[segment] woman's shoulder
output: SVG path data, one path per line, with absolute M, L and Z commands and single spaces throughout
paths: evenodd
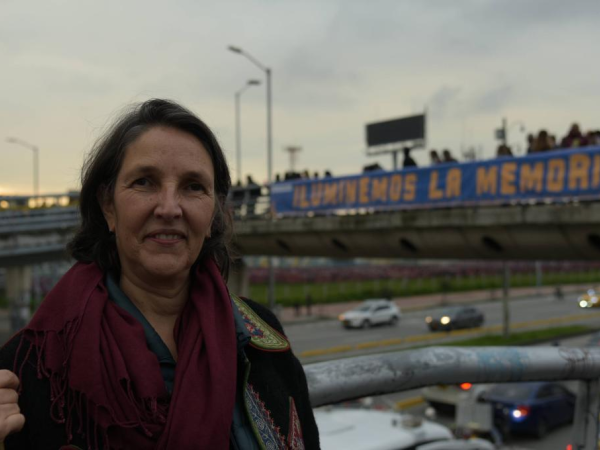
M 252 300 L 242 297 L 232 296 L 233 302 L 240 312 L 246 327 L 251 337 L 251 345 L 256 348 L 269 351 L 282 352 L 290 349 L 290 345 L 281 324 L 275 315 L 267 308 Z
M 274 313 L 270 309 L 263 305 L 257 302 L 245 297 L 238 297 L 236 298 L 242 301 L 251 308 L 253 312 L 257 314 L 260 318 L 267 322 L 270 326 L 275 327 L 279 332 L 283 332 L 283 328 L 281 324 Z

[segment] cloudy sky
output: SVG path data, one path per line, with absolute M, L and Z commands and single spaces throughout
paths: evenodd
M 560 137 L 575 120 L 585 129 L 600 128 L 599 104 L 600 62 L 598 55 L 600 8 L 599 0 L 371 0 L 253 0 L 233 1 L 175 0 L 171 1 L 139 0 L 0 0 L 0 193 L 30 193 L 32 189 L 32 155 L 28 149 L 4 141 L 11 135 L 40 146 L 41 192 L 59 192 L 78 188 L 79 170 L 84 156 L 98 136 L 124 106 L 153 97 L 173 98 L 193 110 L 213 128 L 224 147 L 236 180 L 234 93 L 250 79 L 264 79 L 263 73 L 242 56 L 227 51 L 227 45 L 238 45 L 273 70 L 274 171 L 283 173 L 290 165 L 285 146 L 302 146 L 296 169 L 330 170 L 336 175 L 358 173 L 364 165 L 376 162 L 391 169 L 391 157 L 367 158 L 364 124 L 428 111 L 428 148 L 449 148 L 461 159 L 461 150 L 475 146 L 486 159 L 495 152 L 494 130 L 505 116 L 511 124 L 509 142 L 523 146 L 525 133 L 546 128 Z M 264 84 L 250 88 L 242 96 L 242 169 L 260 181 L 266 180 L 266 104 Z M 427 165 L 428 157 L 423 150 L 415 155 L 419 164 Z

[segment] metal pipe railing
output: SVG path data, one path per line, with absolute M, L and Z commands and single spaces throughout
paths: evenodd
M 316 407 L 363 397 L 398 392 L 438 384 L 450 384 L 466 382 L 479 383 L 562 380 L 580 380 L 573 430 L 573 448 L 579 450 L 597 449 L 599 407 L 600 349 L 553 347 L 537 347 L 432 347 L 415 350 L 356 357 L 311 364 L 305 366 L 312 405 Z

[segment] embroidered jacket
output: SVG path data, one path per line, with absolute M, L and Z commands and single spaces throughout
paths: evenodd
M 289 343 L 277 318 L 266 308 L 250 300 L 234 297 L 234 302 L 242 315 L 251 340 L 245 351 L 247 359 L 243 383 L 244 403 L 258 443 L 261 448 L 278 450 L 319 449 L 318 431 L 310 404 L 305 374 L 299 361 L 293 354 Z M 19 433 L 8 436 L 5 442 L 5 450 L 72 449 L 92 448 L 85 438 L 76 433 L 68 445 L 64 424 L 59 424 L 50 418 L 50 386 L 47 378 L 37 379 L 35 360 L 26 365 L 22 374 L 22 384 L 27 387 L 19 397 L 19 405 L 26 418 L 25 428 Z M 0 368 L 12 370 L 17 346 L 20 340 L 17 335 L 0 350 Z
M 260 445 L 268 449 L 305 449 L 310 450 L 319 448 L 318 432 L 309 400 L 305 376 L 301 365 L 292 352 L 289 342 L 283 333 L 281 325 L 275 316 L 266 308 L 250 300 L 233 297 L 234 302 L 241 314 L 251 337 L 251 342 L 246 348 L 248 363 L 244 394 L 245 405 L 252 421 L 254 430 Z

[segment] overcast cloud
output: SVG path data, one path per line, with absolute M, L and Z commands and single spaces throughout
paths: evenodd
M 31 193 L 31 152 L 5 141 L 5 136 L 16 136 L 40 146 L 42 192 L 58 192 L 78 187 L 79 170 L 85 153 L 122 106 L 154 97 L 172 98 L 191 108 L 215 130 L 228 154 L 234 179 L 238 177 L 235 162 L 234 94 L 249 78 L 264 79 L 262 72 L 242 57 L 226 50 L 229 44 L 240 46 L 273 70 L 275 172 L 284 172 L 290 164 L 284 146 L 302 146 L 296 168 L 345 174 L 354 173 L 375 160 L 365 156 L 364 124 L 428 110 L 428 148 L 450 148 L 460 158 L 461 150 L 471 146 L 482 148 L 484 158 L 495 154 L 494 130 L 506 116 L 511 124 L 523 123 L 528 133 L 544 127 L 561 136 L 575 120 L 585 129 L 600 128 L 596 95 L 600 78 L 600 62 L 598 55 L 600 4 L 598 0 L 565 1 L 561 0 L 377 0 L 368 2 L 348 0 L 252 0 L 226 1 L 176 0 L 169 2 L 150 0 L 36 0 L 30 1 L 0 0 L 0 192 Z M 266 132 L 265 85 L 248 89 L 242 96 L 243 171 L 263 182 L 266 178 Z M 523 144 L 525 136 L 518 125 L 510 129 L 510 142 Z M 417 152 L 416 161 L 425 166 L 429 162 L 425 151 Z M 391 168 L 391 157 L 378 157 L 381 166 Z

